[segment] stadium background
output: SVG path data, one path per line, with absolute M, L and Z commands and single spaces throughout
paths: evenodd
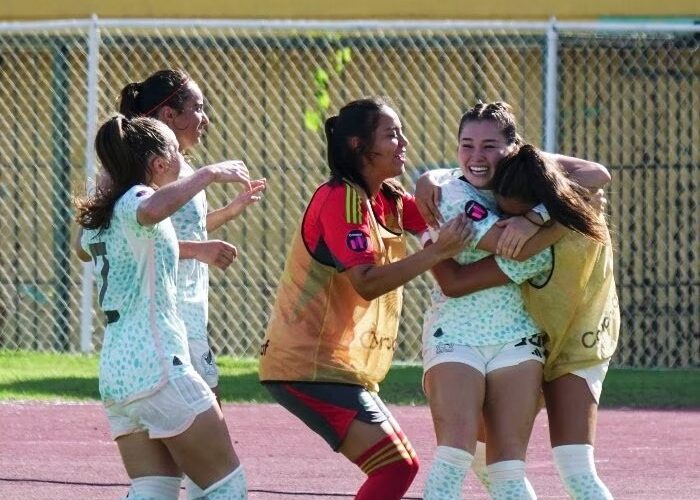
M 400 24 L 361 22 L 351 24 L 259 22 L 239 23 L 143 23 L 125 20 L 93 29 L 62 23 L 17 29 L 15 23 L 0 23 L 0 208 L 0 348 L 63 351 L 80 351 L 81 309 L 84 273 L 69 248 L 72 234 L 70 195 L 83 189 L 91 155 L 87 153 L 91 89 L 100 121 L 111 112 L 121 86 L 167 65 L 185 67 L 203 88 L 212 124 L 202 147 L 193 155 L 196 165 L 227 158 L 244 158 L 253 174 L 267 177 L 271 185 L 263 203 L 212 237 L 234 241 L 242 252 L 239 262 L 224 273 L 212 271 L 210 329 L 218 353 L 252 357 L 257 352 L 289 240 L 311 191 L 325 177 L 323 133 L 305 127 L 304 114 L 320 107 L 319 95 L 330 97 L 330 111 L 358 95 L 385 94 L 395 101 L 411 141 L 406 186 L 424 169 L 454 165 L 454 129 L 461 112 L 477 99 L 504 99 L 515 106 L 526 139 L 543 146 L 547 83 L 547 36 L 555 33 L 558 49 L 555 141 L 559 151 L 595 159 L 611 168 L 614 180 L 608 194 L 617 259 L 616 274 L 623 318 L 622 342 L 616 361 L 617 365 L 643 367 L 700 367 L 697 186 L 700 180 L 699 33 L 643 29 L 609 31 L 521 24 Z M 484 18 L 545 20 L 551 13 L 561 18 L 620 21 L 628 2 L 583 3 L 533 2 L 516 12 L 500 0 L 465 11 L 459 2 L 404 2 L 399 13 L 392 2 L 357 2 L 333 8 L 335 18 Z M 329 7 L 321 2 L 294 3 L 270 2 L 262 14 L 254 2 L 204 2 L 100 2 L 99 16 L 170 17 L 251 18 L 323 18 Z M 398 360 L 418 359 L 422 313 L 429 301 L 429 278 L 408 284 Z M 0 8 L 0 20 L 86 18 L 92 12 L 90 2 L 33 3 L 6 0 Z M 683 22 L 698 16 L 696 2 L 636 2 L 634 16 Z M 97 81 L 90 82 L 90 36 L 98 35 Z M 208 192 L 210 206 L 218 207 L 234 193 L 218 187 Z M 99 349 L 102 320 L 94 314 L 94 346 Z

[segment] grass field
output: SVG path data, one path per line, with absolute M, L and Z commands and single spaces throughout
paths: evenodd
M 0 401 L 15 400 L 56 400 L 83 401 L 98 400 L 97 368 L 98 356 L 66 355 L 5 351 L 0 351 Z M 660 408 L 700 409 L 700 370 L 655 370 L 611 369 L 606 380 L 601 405 L 605 407 Z M 271 398 L 259 383 L 257 373 L 257 360 L 222 357 L 217 360 L 221 371 L 220 386 L 222 399 L 227 402 L 272 402 Z M 422 368 L 414 364 L 396 364 L 381 387 L 381 393 L 385 402 L 397 404 L 426 404 L 420 385 Z

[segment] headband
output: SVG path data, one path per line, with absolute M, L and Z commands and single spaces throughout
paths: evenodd
M 190 81 L 189 79 L 185 79 L 174 91 L 147 112 L 143 113 L 143 116 L 148 116 L 166 103 L 183 89 Z

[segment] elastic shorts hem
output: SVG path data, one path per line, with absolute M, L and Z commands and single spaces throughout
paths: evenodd
M 600 398 L 602 393 L 603 383 L 606 377 L 610 362 L 609 359 L 601 363 L 590 367 L 570 372 L 574 375 L 582 378 L 585 380 L 592 395 L 598 405 L 600 402 Z

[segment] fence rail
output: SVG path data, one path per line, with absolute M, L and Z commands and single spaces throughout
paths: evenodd
M 203 88 L 212 125 L 194 161 L 201 165 L 225 158 L 243 158 L 255 174 L 269 178 L 270 187 L 264 203 L 211 236 L 235 242 L 241 251 L 240 261 L 226 272 L 211 271 L 210 337 L 219 353 L 254 356 L 262 336 L 291 233 L 313 188 L 325 178 L 323 136 L 305 127 L 304 113 L 318 108 L 315 77 L 321 69 L 329 78 L 330 110 L 359 95 L 388 95 L 399 109 L 411 143 L 406 186 L 425 169 L 454 165 L 455 127 L 462 111 L 479 99 L 503 99 L 515 106 L 525 138 L 546 149 L 591 158 L 610 166 L 614 179 L 609 192 L 611 225 L 616 247 L 616 274 L 623 317 L 622 340 L 616 362 L 627 367 L 700 367 L 697 191 L 700 174 L 700 52 L 700 25 L 667 23 L 618 23 L 459 21 L 340 21 L 93 19 L 0 24 L 0 206 L 5 214 L 0 223 L 0 348 L 84 352 L 101 345 L 102 321 L 95 313 L 90 268 L 79 264 L 71 252 L 71 194 L 85 189 L 96 169 L 91 145 L 98 123 L 115 109 L 121 87 L 164 67 L 184 67 Z M 420 278 L 408 284 L 397 358 L 413 361 L 419 357 L 422 316 L 427 304 L 430 278 Z M 217 187 L 208 192 L 210 206 L 218 207 L 233 195 L 229 188 Z M 351 57 L 337 68 L 338 50 Z

